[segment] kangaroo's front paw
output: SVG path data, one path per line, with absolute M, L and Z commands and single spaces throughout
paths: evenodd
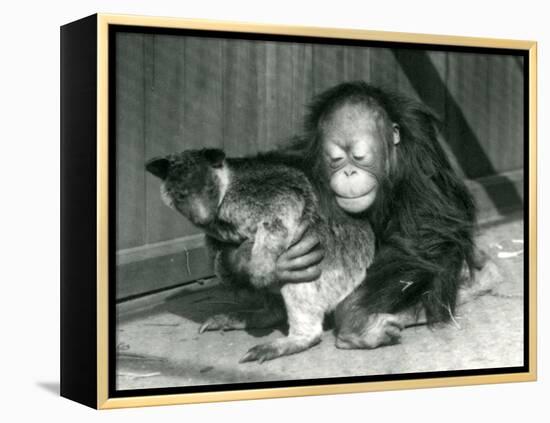
M 237 313 L 227 313 L 225 314 L 221 314 L 215 315 L 209 318 L 200 326 L 199 331 L 201 334 L 206 331 L 212 331 L 219 330 L 223 331 L 227 330 L 244 329 L 245 327 L 245 320 L 241 314 Z

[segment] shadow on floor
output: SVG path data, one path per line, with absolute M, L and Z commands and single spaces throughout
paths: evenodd
M 58 382 L 37 382 L 36 385 L 41 388 L 45 391 L 51 394 L 58 396 L 60 395 L 60 383 Z

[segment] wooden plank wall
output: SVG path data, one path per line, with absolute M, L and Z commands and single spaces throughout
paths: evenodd
M 116 42 L 117 96 L 117 187 L 118 193 L 117 250 L 123 250 L 199 233 L 187 222 L 160 202 L 159 182 L 143 171 L 146 159 L 180 150 L 205 146 L 224 148 L 229 156 L 243 155 L 268 150 L 300 131 L 307 102 L 314 95 L 342 81 L 361 79 L 400 91 L 427 103 L 446 123 L 444 146 L 465 177 L 472 179 L 523 168 L 523 64 L 520 59 L 509 56 L 338 46 L 138 34 L 119 34 Z

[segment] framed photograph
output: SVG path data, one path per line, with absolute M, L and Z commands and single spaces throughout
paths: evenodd
M 342 29 L 281 26 L 97 14 L 61 27 L 61 395 L 96 409 L 536 380 L 536 42 Z

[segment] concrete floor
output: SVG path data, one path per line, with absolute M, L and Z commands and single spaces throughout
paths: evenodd
M 212 314 L 242 307 L 248 300 L 241 298 L 237 301 L 234 295 L 224 290 L 213 280 L 119 304 L 117 311 L 117 389 L 134 389 L 221 384 L 241 382 L 272 381 L 370 375 L 519 366 L 523 364 L 523 220 L 515 220 L 486 227 L 481 230 L 479 241 L 494 259 L 504 278 L 497 283 L 489 281 L 489 292 L 462 305 L 457 312 L 456 323 L 434 329 L 418 326 L 404 329 L 401 344 L 372 350 L 340 350 L 335 347 L 332 330 L 325 331 L 322 342 L 308 351 L 267 362 L 238 364 L 239 359 L 254 345 L 282 336 L 284 328 L 265 330 L 197 333 L 200 323 Z

